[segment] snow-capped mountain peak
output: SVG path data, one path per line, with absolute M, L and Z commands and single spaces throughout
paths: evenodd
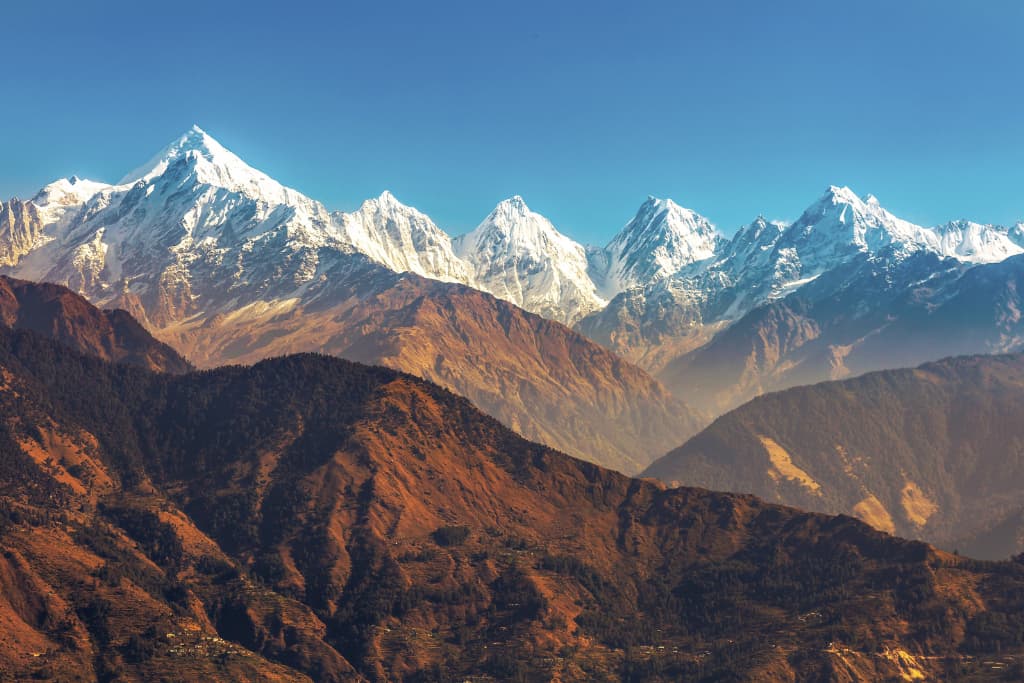
M 540 233 L 556 232 L 553 226 L 547 219 L 531 210 L 521 196 L 515 195 L 498 203 L 483 224 L 489 223 L 494 227 L 510 235 L 525 236 L 528 228 L 534 228 Z
M 416 209 L 404 204 L 397 199 L 393 193 L 388 190 L 384 190 L 381 194 L 376 197 L 364 200 L 357 211 L 372 210 L 393 213 L 415 213 L 420 215 L 424 215 Z
M 776 243 L 789 225 L 779 221 L 770 221 L 760 214 L 755 220 L 739 229 L 725 249 L 725 259 L 746 267 L 755 262 L 764 260 L 765 256 L 771 251 Z
M 264 173 L 251 167 L 198 126 L 194 126 L 164 148 L 144 165 L 134 170 L 119 181 L 118 185 L 132 185 L 140 181 L 146 182 L 164 175 L 171 166 L 178 163 L 189 164 L 198 181 L 211 186 L 242 193 L 252 198 L 262 200 L 269 204 L 303 204 L 311 201 L 300 193 L 284 186 Z
M 523 198 L 519 195 L 514 195 L 500 202 L 494 210 L 508 214 L 524 216 L 531 213 Z
M 807 210 L 786 232 L 781 242 L 784 246 L 798 248 L 818 263 L 816 268 L 826 266 L 838 259 L 843 261 L 843 254 L 854 251 L 875 253 L 892 245 L 896 245 L 908 253 L 935 242 L 927 229 L 896 217 L 881 206 L 876 197 L 869 195 L 863 200 L 848 187 L 830 186 L 821 198 Z
M 709 220 L 689 209 L 682 207 L 671 200 L 649 196 L 635 215 L 607 246 L 607 269 L 604 274 L 602 291 L 607 297 L 636 285 L 649 283 L 674 274 L 685 266 L 714 257 L 723 238 Z
M 460 253 L 465 259 L 470 251 L 482 251 L 504 252 L 510 255 L 517 253 L 536 255 L 548 254 L 553 251 L 565 254 L 583 252 L 583 247 L 558 231 L 547 218 L 531 210 L 520 195 L 516 195 L 500 202 L 476 229 L 458 239 Z
M 112 186 L 105 183 L 84 179 L 74 176 L 59 179 L 45 186 L 31 200 L 40 208 L 52 206 L 68 206 L 82 204 L 99 192 Z
M 246 166 L 242 160 L 221 145 L 197 125 L 193 125 L 190 129 L 162 149 L 146 163 L 130 172 L 119 181 L 118 185 L 127 185 L 162 174 L 173 162 L 194 154 L 203 158 L 212 164 L 219 164 L 225 166 Z
M 478 227 L 454 241 L 456 253 L 472 266 L 478 286 L 498 297 L 545 316 L 569 324 L 605 305 L 588 273 L 587 251 L 584 247 L 558 231 L 547 218 L 529 209 L 522 197 L 517 195 L 500 202 Z
M 400 203 L 391 191 L 385 189 L 377 198 L 376 200 L 379 204 L 391 206 L 406 206 Z
M 365 200 L 356 212 L 334 214 L 334 223 L 342 240 L 358 251 L 398 272 L 411 272 L 436 279 L 470 284 L 472 280 L 471 268 L 455 255 L 450 237 L 433 223 L 429 217 L 416 209 L 401 203 L 391 192 L 385 190 L 378 198 Z
M 823 197 L 829 199 L 834 203 L 838 203 L 859 204 L 863 203 L 860 197 L 847 186 L 830 185 L 827 189 Z
M 830 250 L 834 256 L 847 249 L 875 254 L 890 247 L 895 247 L 895 254 L 907 254 L 921 250 L 971 263 L 995 262 L 1021 252 L 1024 244 L 1018 243 L 1007 228 L 964 221 L 956 221 L 934 228 L 923 227 L 897 217 L 881 206 L 877 198 L 870 194 L 861 199 L 850 188 L 831 186 L 820 201 L 810 208 L 793 227 L 784 241 L 788 247 L 794 240 L 804 242 L 802 253 L 818 252 L 818 256 Z M 832 263 L 823 260 L 815 268 L 831 267 Z
M 1011 256 L 1024 252 L 1024 244 L 1017 229 L 985 224 L 981 224 L 966 220 L 958 220 L 933 228 L 937 243 L 936 249 L 944 255 L 951 256 L 965 262 L 980 263 L 988 263 L 1000 261 Z

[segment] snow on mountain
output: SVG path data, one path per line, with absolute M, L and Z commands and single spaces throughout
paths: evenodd
M 747 270 L 761 270 L 771 255 L 776 244 L 788 226 L 785 222 L 769 221 L 764 216 L 760 216 L 751 223 L 739 229 L 723 251 L 723 261 L 729 261 L 736 265 L 729 269 L 739 276 Z
M 831 186 L 822 197 L 804 212 L 801 217 L 786 229 L 776 245 L 776 251 L 791 250 L 796 260 L 796 270 L 804 277 L 819 273 L 847 260 L 857 252 L 875 253 L 893 245 L 909 253 L 930 244 L 931 236 L 926 229 L 898 218 L 884 209 L 872 195 L 862 199 L 846 187 Z
M 634 320 L 644 305 L 655 309 L 642 315 L 669 316 L 687 326 L 732 319 L 762 303 L 788 294 L 861 254 L 900 261 L 919 250 L 970 264 L 994 262 L 1024 252 L 1024 222 L 1010 228 L 960 221 L 929 229 L 893 216 L 872 196 L 860 198 L 847 187 L 832 186 L 790 226 L 758 219 L 726 240 L 706 218 L 669 200 L 650 197 L 605 248 L 585 247 L 557 231 L 548 219 L 530 210 L 519 196 L 501 202 L 474 231 L 453 240 L 424 214 L 386 192 L 350 213 L 329 212 L 322 204 L 252 168 L 195 125 L 116 185 L 69 177 L 47 185 L 31 201 L 4 207 L 4 233 L 10 243 L 2 258 L 7 272 L 23 278 L 64 282 L 102 305 L 135 303 L 165 323 L 246 297 L 292 297 L 315 278 L 322 278 L 339 260 L 359 254 L 392 270 L 473 286 L 541 315 L 571 325 L 605 307 L 610 298 L 609 324 L 617 324 L 615 296 L 634 288 L 647 293 L 628 297 Z M 665 309 L 671 300 L 687 310 L 681 314 Z
M 150 322 L 161 326 L 234 299 L 242 292 L 281 292 L 301 286 L 316 274 L 321 249 L 328 246 L 343 247 L 333 232 L 330 215 L 323 206 L 248 166 L 195 126 L 142 167 L 114 186 L 71 179 L 44 187 L 34 200 L 47 220 L 38 246 L 7 270 L 11 275 L 66 284 L 101 305 L 123 305 Z
M 481 289 L 535 313 L 570 325 L 589 313 L 602 308 L 606 302 L 598 295 L 596 286 L 588 274 L 588 253 L 584 247 L 556 230 L 549 220 L 529 209 L 521 197 L 515 196 L 501 202 L 477 228 L 454 241 L 456 253 L 473 267 L 476 282 Z
M 133 185 L 140 181 L 146 182 L 165 174 L 174 163 L 187 158 L 198 182 L 256 198 L 269 204 L 302 204 L 312 201 L 295 190 L 285 187 L 265 174 L 251 167 L 215 140 L 196 125 L 162 150 L 145 164 L 122 178 L 118 185 Z
M 693 263 L 713 258 L 724 240 L 712 223 L 692 210 L 681 207 L 670 199 L 661 199 L 651 196 L 643 203 L 635 216 L 612 240 L 606 248 L 606 269 L 602 275 L 602 291 L 607 297 L 638 285 L 644 285 L 674 274 L 684 267 Z
M 1010 240 L 1016 245 L 1024 247 L 1024 221 L 1022 221 L 1017 223 L 1009 229 L 1007 233 Z
M 402 204 L 389 192 L 385 191 L 378 198 L 366 200 L 357 211 L 350 213 L 338 213 L 333 216 L 340 238 L 358 251 L 398 272 L 408 271 L 443 281 L 473 284 L 472 267 L 455 255 L 450 237 L 433 223 L 429 217 L 414 208 Z
M 738 290 L 734 303 L 728 312 L 729 316 L 741 314 L 755 305 L 787 294 L 863 254 L 897 262 L 921 251 L 967 263 L 995 262 L 1021 252 L 1022 247 L 1013 243 L 1006 230 L 962 221 L 938 228 L 923 227 L 897 217 L 882 207 L 875 196 L 859 197 L 847 187 L 832 186 L 791 225 L 770 223 L 761 218 L 739 231 L 722 251 L 722 258 L 708 266 L 708 270 L 722 272 L 725 281 Z
M 935 228 L 923 227 L 897 217 L 881 207 L 877 199 L 871 194 L 862 200 L 848 188 L 833 186 L 790 227 L 781 242 L 799 247 L 805 264 L 815 270 L 826 269 L 847 258 L 851 250 L 870 253 L 876 253 L 893 246 L 896 253 L 905 254 L 922 249 L 943 257 L 954 258 L 966 263 L 983 263 L 1000 261 L 1021 251 L 1021 247 L 1015 244 L 1004 227 L 957 221 Z
M 328 212 L 324 206 L 251 167 L 198 127 L 193 127 L 115 186 L 72 178 L 59 180 L 43 188 L 33 200 L 43 227 L 20 233 L 32 236 L 32 243 L 7 260 L 10 275 L 65 283 L 101 305 L 122 305 L 159 327 L 205 312 L 228 310 L 244 301 L 284 299 L 299 297 L 304 287 L 351 255 L 360 254 L 399 272 L 408 271 L 443 280 L 471 283 L 470 268 L 453 254 L 450 238 L 421 213 L 396 201 L 388 192 L 350 214 Z
M 674 274 L 654 278 L 634 292 L 626 291 L 612 299 L 606 308 L 579 323 L 580 330 L 630 358 L 631 349 L 640 349 L 647 358 L 657 357 L 656 349 L 674 345 L 682 348 L 681 340 L 703 338 L 703 330 L 729 325 L 757 307 L 786 296 L 818 281 L 816 292 L 827 297 L 829 286 L 846 286 L 841 279 L 822 277 L 858 260 L 868 259 L 876 270 L 921 278 L 929 276 L 914 269 L 900 269 L 899 265 L 916 254 L 929 254 L 967 264 L 1000 261 L 1024 250 L 1024 231 L 960 222 L 937 228 L 926 228 L 898 218 L 883 208 L 874 196 L 859 197 L 847 187 L 832 186 L 791 224 L 771 222 L 761 217 L 716 247 L 715 257 L 680 267 Z M 894 289 L 910 284 L 895 276 L 881 280 Z
M 956 220 L 933 229 L 938 241 L 938 252 L 968 263 L 987 263 L 998 262 L 1017 254 L 1024 253 L 1024 243 L 1021 239 L 1018 225 L 1017 230 L 988 224 L 980 224 L 965 220 Z
M 112 187 L 108 184 L 72 176 L 60 179 L 44 187 L 33 197 L 32 201 L 39 209 L 44 223 L 55 223 L 81 206 L 98 193 Z

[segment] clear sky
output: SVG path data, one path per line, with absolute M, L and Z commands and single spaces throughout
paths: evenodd
M 667 196 L 710 217 L 727 235 L 762 212 L 768 218 L 793 219 L 831 184 L 848 185 L 861 194 L 873 193 L 895 214 L 926 225 L 958 217 L 1005 224 L 1024 218 L 1024 3 L 1019 0 L 676 1 L 416 2 L 125 2 L 16 0 L 3 6 L 0 48 L 0 195 L 26 197 L 56 177 L 73 174 L 114 182 L 195 123 L 256 167 L 334 208 L 349 210 L 385 189 L 427 213 L 454 235 L 472 229 L 500 199 L 516 193 L 577 240 L 602 244 L 628 220 L 647 195 Z

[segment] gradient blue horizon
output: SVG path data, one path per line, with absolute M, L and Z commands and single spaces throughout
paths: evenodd
M 472 229 L 499 200 L 516 193 L 576 240 L 601 245 L 625 223 L 648 195 L 668 197 L 711 218 L 726 235 L 758 215 L 792 220 L 830 184 L 847 185 L 861 195 L 872 193 L 895 214 L 926 226 L 957 218 L 1004 224 L 1024 220 L 1024 54 L 1024 3 L 1011 0 L 982 1 L 742 2 L 515 2 L 263 3 L 16 2 L 4 9 L 5 35 L 0 51 L 6 106 L 0 109 L 0 196 L 27 196 L 57 177 L 73 174 L 114 182 L 195 123 L 253 166 L 335 209 L 349 210 L 385 189 L 427 213 L 453 235 Z

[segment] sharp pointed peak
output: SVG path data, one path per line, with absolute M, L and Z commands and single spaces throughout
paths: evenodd
M 860 198 L 850 187 L 846 186 L 830 185 L 825 191 L 823 198 L 828 200 L 848 202 L 861 202 Z
M 843 186 L 831 185 L 826 190 L 823 196 L 823 199 L 840 201 L 846 203 L 860 203 L 873 206 L 879 206 L 879 202 L 876 196 L 870 193 L 863 196 L 859 195 L 848 186 Z
M 250 167 L 240 158 L 222 145 L 198 125 L 193 124 L 189 129 L 180 135 L 162 149 L 145 164 L 122 178 L 118 185 L 131 184 L 161 174 L 171 165 L 185 159 L 203 159 L 214 166 L 231 170 L 226 174 L 249 176 L 264 175 Z
M 553 235 L 560 239 L 569 239 L 562 235 L 548 218 L 531 210 L 520 195 L 513 195 L 499 202 L 487 217 L 477 227 L 473 232 L 482 235 L 496 233 L 507 235 L 514 235 L 532 242 L 540 234 Z
M 655 220 L 662 220 L 666 219 L 672 222 L 679 221 L 712 224 L 707 218 L 695 211 L 679 204 L 669 197 L 661 198 L 649 194 L 647 199 L 641 204 L 634 217 L 626 226 L 624 230 L 637 227 Z
M 858 212 L 876 214 L 880 212 L 888 214 L 875 195 L 870 193 L 860 196 L 848 186 L 839 186 L 833 185 L 828 187 L 824 194 L 815 205 L 833 206 L 846 205 Z
M 133 185 L 140 182 L 149 182 L 161 177 L 171 169 L 184 165 L 187 173 L 193 174 L 198 182 L 232 191 L 242 192 L 273 204 L 283 204 L 291 202 L 306 202 L 311 201 L 296 191 L 286 187 L 266 174 L 250 166 L 235 154 L 223 146 L 197 125 L 193 125 L 190 129 L 166 146 L 146 163 L 121 179 L 119 186 Z
M 385 189 L 376 197 L 372 197 L 363 201 L 360 210 L 380 210 L 393 212 L 414 213 L 422 213 L 413 207 L 403 203 L 390 191 Z
M 532 212 L 520 195 L 516 194 L 499 202 L 495 208 L 493 213 L 503 213 L 524 216 Z
M 227 150 L 205 130 L 194 123 L 179 139 L 179 142 L 184 149 L 201 149 L 213 152 L 226 152 Z
M 194 124 L 162 149 L 162 154 L 181 154 L 193 150 L 199 150 L 209 152 L 226 151 L 224 147 L 197 124 Z
M 643 202 L 638 210 L 637 214 L 649 213 L 653 210 L 664 210 L 676 213 L 688 214 L 692 219 L 704 219 L 704 217 L 696 211 L 680 204 L 669 197 L 658 197 L 654 195 L 648 195 L 647 199 Z
M 790 221 L 775 219 L 770 219 L 761 211 L 753 220 L 748 223 L 739 226 L 735 234 L 738 235 L 746 233 L 757 234 L 769 228 L 773 229 L 776 231 L 781 232 L 792 223 Z
M 666 197 L 659 197 L 652 194 L 649 194 L 641 206 L 680 206 L 670 198 Z
M 375 200 L 378 204 L 390 206 L 405 206 L 395 196 L 390 190 L 384 189 Z
M 501 201 L 500 204 L 503 204 L 515 206 L 526 206 L 526 203 L 521 195 L 515 194 Z

